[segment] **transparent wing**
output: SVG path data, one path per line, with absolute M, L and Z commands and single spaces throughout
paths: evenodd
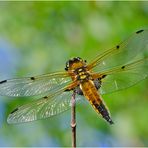
M 58 91 L 56 90 L 66 86 L 67 85 L 71 82 L 71 78 L 69 77 L 67 73 L 63 72 L 59 72 L 57 73 L 52 73 L 39 76 L 35 77 L 22 78 L 6 80 L 0 82 L 0 95 L 7 96 L 15 96 L 13 97 L 20 96 L 29 96 L 40 95 L 44 93 L 48 93 Z
M 47 118 L 53 116 L 54 116 L 65 111 L 71 107 L 71 99 L 72 91 L 64 91 L 62 90 L 57 93 L 53 95 L 47 96 L 44 97 L 35 101 L 17 108 L 9 114 L 8 119 L 7 117 L 7 122 L 10 124 L 20 123 L 33 121 L 35 120 Z M 77 95 L 77 100 L 79 100 L 78 97 Z
M 138 31 L 132 35 L 126 40 L 121 43 L 115 47 L 111 49 L 107 50 L 104 52 L 99 54 L 94 61 L 91 62 L 88 66 L 89 70 L 90 69 L 94 68 L 94 71 L 101 72 L 102 70 L 106 70 L 110 68 L 128 63 L 130 61 L 135 61 L 139 59 L 141 59 L 148 55 L 148 30 L 142 30 Z
M 139 60 L 135 62 L 121 66 L 118 67 L 107 71 L 102 72 L 101 74 L 105 75 L 105 76 L 102 80 L 100 91 L 101 94 L 105 94 L 109 93 L 123 89 L 127 88 L 131 86 L 148 77 L 148 58 L 144 58 L 144 59 Z

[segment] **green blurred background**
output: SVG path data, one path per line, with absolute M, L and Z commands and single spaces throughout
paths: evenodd
M 0 2 L 0 80 L 17 77 L 32 76 L 64 69 L 65 63 L 69 58 L 77 56 L 81 57 L 89 61 L 102 49 L 107 49 L 112 47 L 127 37 L 132 33 L 143 28 L 148 28 L 148 2 L 97 2 L 92 2 Z M 110 109 L 115 124 L 111 126 L 99 117 L 85 100 L 77 106 L 77 146 L 117 146 L 148 146 L 148 90 L 148 80 L 146 80 L 126 90 L 103 96 L 106 103 Z M 16 107 L 28 102 L 33 99 L 0 97 L 0 146 L 20 146 L 24 147 L 31 146 L 71 146 L 70 110 L 55 117 L 47 119 L 24 124 L 8 125 L 6 121 L 8 114 Z

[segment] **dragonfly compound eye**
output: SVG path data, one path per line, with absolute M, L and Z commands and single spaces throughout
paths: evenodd
M 66 65 L 65 70 L 68 71 L 69 67 L 69 61 L 70 61 L 69 59 L 66 63 Z

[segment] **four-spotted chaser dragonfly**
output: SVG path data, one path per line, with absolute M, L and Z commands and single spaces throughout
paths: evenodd
M 50 117 L 58 114 L 65 111 L 71 107 L 71 96 L 74 90 L 77 98 L 85 97 L 92 106 L 96 112 L 100 114 L 105 120 L 111 124 L 113 123 L 108 110 L 101 96 L 102 94 L 106 94 L 115 91 L 127 88 L 148 77 L 148 30 L 139 30 L 128 38 L 128 39 L 122 42 L 113 48 L 100 53 L 93 61 L 87 64 L 86 60 L 84 60 L 78 57 L 70 59 L 66 62 L 66 66 L 65 71 L 61 72 L 45 74 L 40 76 L 33 77 L 4 80 L 0 82 L 0 95 L 13 97 L 42 95 L 43 97 L 30 103 L 19 107 L 13 110 L 9 115 L 7 121 L 9 123 L 18 123 L 27 122 Z

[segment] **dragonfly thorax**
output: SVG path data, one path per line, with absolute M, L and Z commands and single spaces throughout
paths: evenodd
M 82 68 L 79 68 L 75 70 L 76 78 L 76 79 L 80 81 L 89 80 L 90 79 L 90 75 L 89 72 L 87 72 L 85 67 L 80 67 Z

